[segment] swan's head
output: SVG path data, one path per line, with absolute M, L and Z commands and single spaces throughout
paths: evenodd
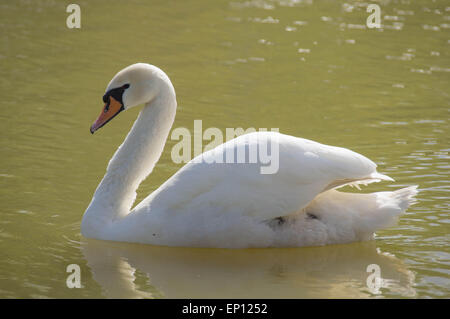
M 152 65 L 144 63 L 136 63 L 123 69 L 114 76 L 108 85 L 105 93 L 103 97 L 104 106 L 100 115 L 90 129 L 92 134 L 97 130 L 106 124 L 121 112 L 135 106 L 142 104 L 151 102 L 160 92 L 163 86 L 173 88 L 166 74 L 158 68 Z

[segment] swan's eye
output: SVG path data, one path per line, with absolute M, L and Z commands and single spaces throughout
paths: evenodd
M 107 113 L 109 111 L 110 105 L 110 101 L 109 101 L 107 102 L 106 103 L 106 104 L 104 108 L 104 113 Z

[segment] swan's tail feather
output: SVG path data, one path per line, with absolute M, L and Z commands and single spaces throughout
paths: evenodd
M 405 210 L 410 206 L 416 204 L 417 202 L 417 198 L 416 200 L 415 195 L 417 195 L 418 191 L 418 186 L 416 185 L 414 186 L 406 187 L 393 192 L 393 195 L 398 202 L 399 207 L 404 211 Z
M 372 227 L 369 227 L 368 231 L 374 232 L 379 229 L 392 226 L 396 224 L 399 216 L 405 212 L 408 207 L 416 203 L 415 195 L 418 193 L 417 186 L 411 186 L 391 192 L 381 192 L 370 194 L 375 196 L 375 205 L 367 217 L 368 221 L 373 221 Z M 362 228 L 362 232 L 366 229 Z M 361 216 L 366 217 L 365 214 Z
M 347 193 L 331 190 L 325 192 L 316 197 L 305 209 L 305 212 L 315 215 L 320 221 L 326 225 L 328 236 L 328 243 L 345 243 L 347 242 L 367 240 L 372 238 L 375 231 L 395 224 L 398 218 L 408 207 L 416 202 L 415 195 L 418 193 L 417 186 L 412 186 L 390 192 L 380 192 L 367 194 Z

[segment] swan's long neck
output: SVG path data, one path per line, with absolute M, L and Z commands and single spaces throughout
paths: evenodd
M 176 114 L 176 102 L 175 93 L 172 86 L 168 84 L 151 102 L 147 103 L 140 113 L 131 130 L 123 143 L 118 149 L 110 161 L 105 175 L 98 187 L 90 204 L 84 215 L 81 228 L 84 236 L 98 238 L 102 231 L 110 224 L 128 214 L 136 198 L 136 191 L 140 183 L 150 174 L 161 155 Z

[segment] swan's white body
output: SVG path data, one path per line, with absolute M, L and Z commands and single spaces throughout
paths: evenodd
M 131 211 L 138 186 L 151 172 L 162 152 L 175 116 L 176 108 L 175 91 L 167 76 L 158 68 L 145 64 L 135 64 L 118 73 L 107 88 L 119 86 L 126 82 L 143 81 L 157 89 L 145 97 L 139 98 L 131 94 L 142 94 L 143 87 L 129 93 L 124 100 L 133 100 L 133 105 L 145 102 L 145 106 L 127 137 L 109 163 L 107 172 L 97 189 L 83 218 L 81 232 L 86 237 L 108 240 L 143 243 L 156 245 L 239 248 L 254 247 L 306 246 L 345 243 L 370 239 L 377 229 L 391 225 L 402 212 L 411 204 L 416 193 L 416 187 L 405 188 L 397 191 L 366 194 L 343 193 L 334 189 L 347 184 L 363 184 L 392 179 L 376 172 L 376 164 L 365 157 L 347 149 L 329 146 L 303 139 L 272 132 L 261 132 L 244 135 L 219 146 L 214 150 L 202 154 L 203 160 L 193 159 Z M 208 164 L 213 156 L 224 154 L 231 148 L 259 146 L 270 141 L 279 145 L 279 171 L 274 174 L 260 174 L 261 163 L 248 164 Z

